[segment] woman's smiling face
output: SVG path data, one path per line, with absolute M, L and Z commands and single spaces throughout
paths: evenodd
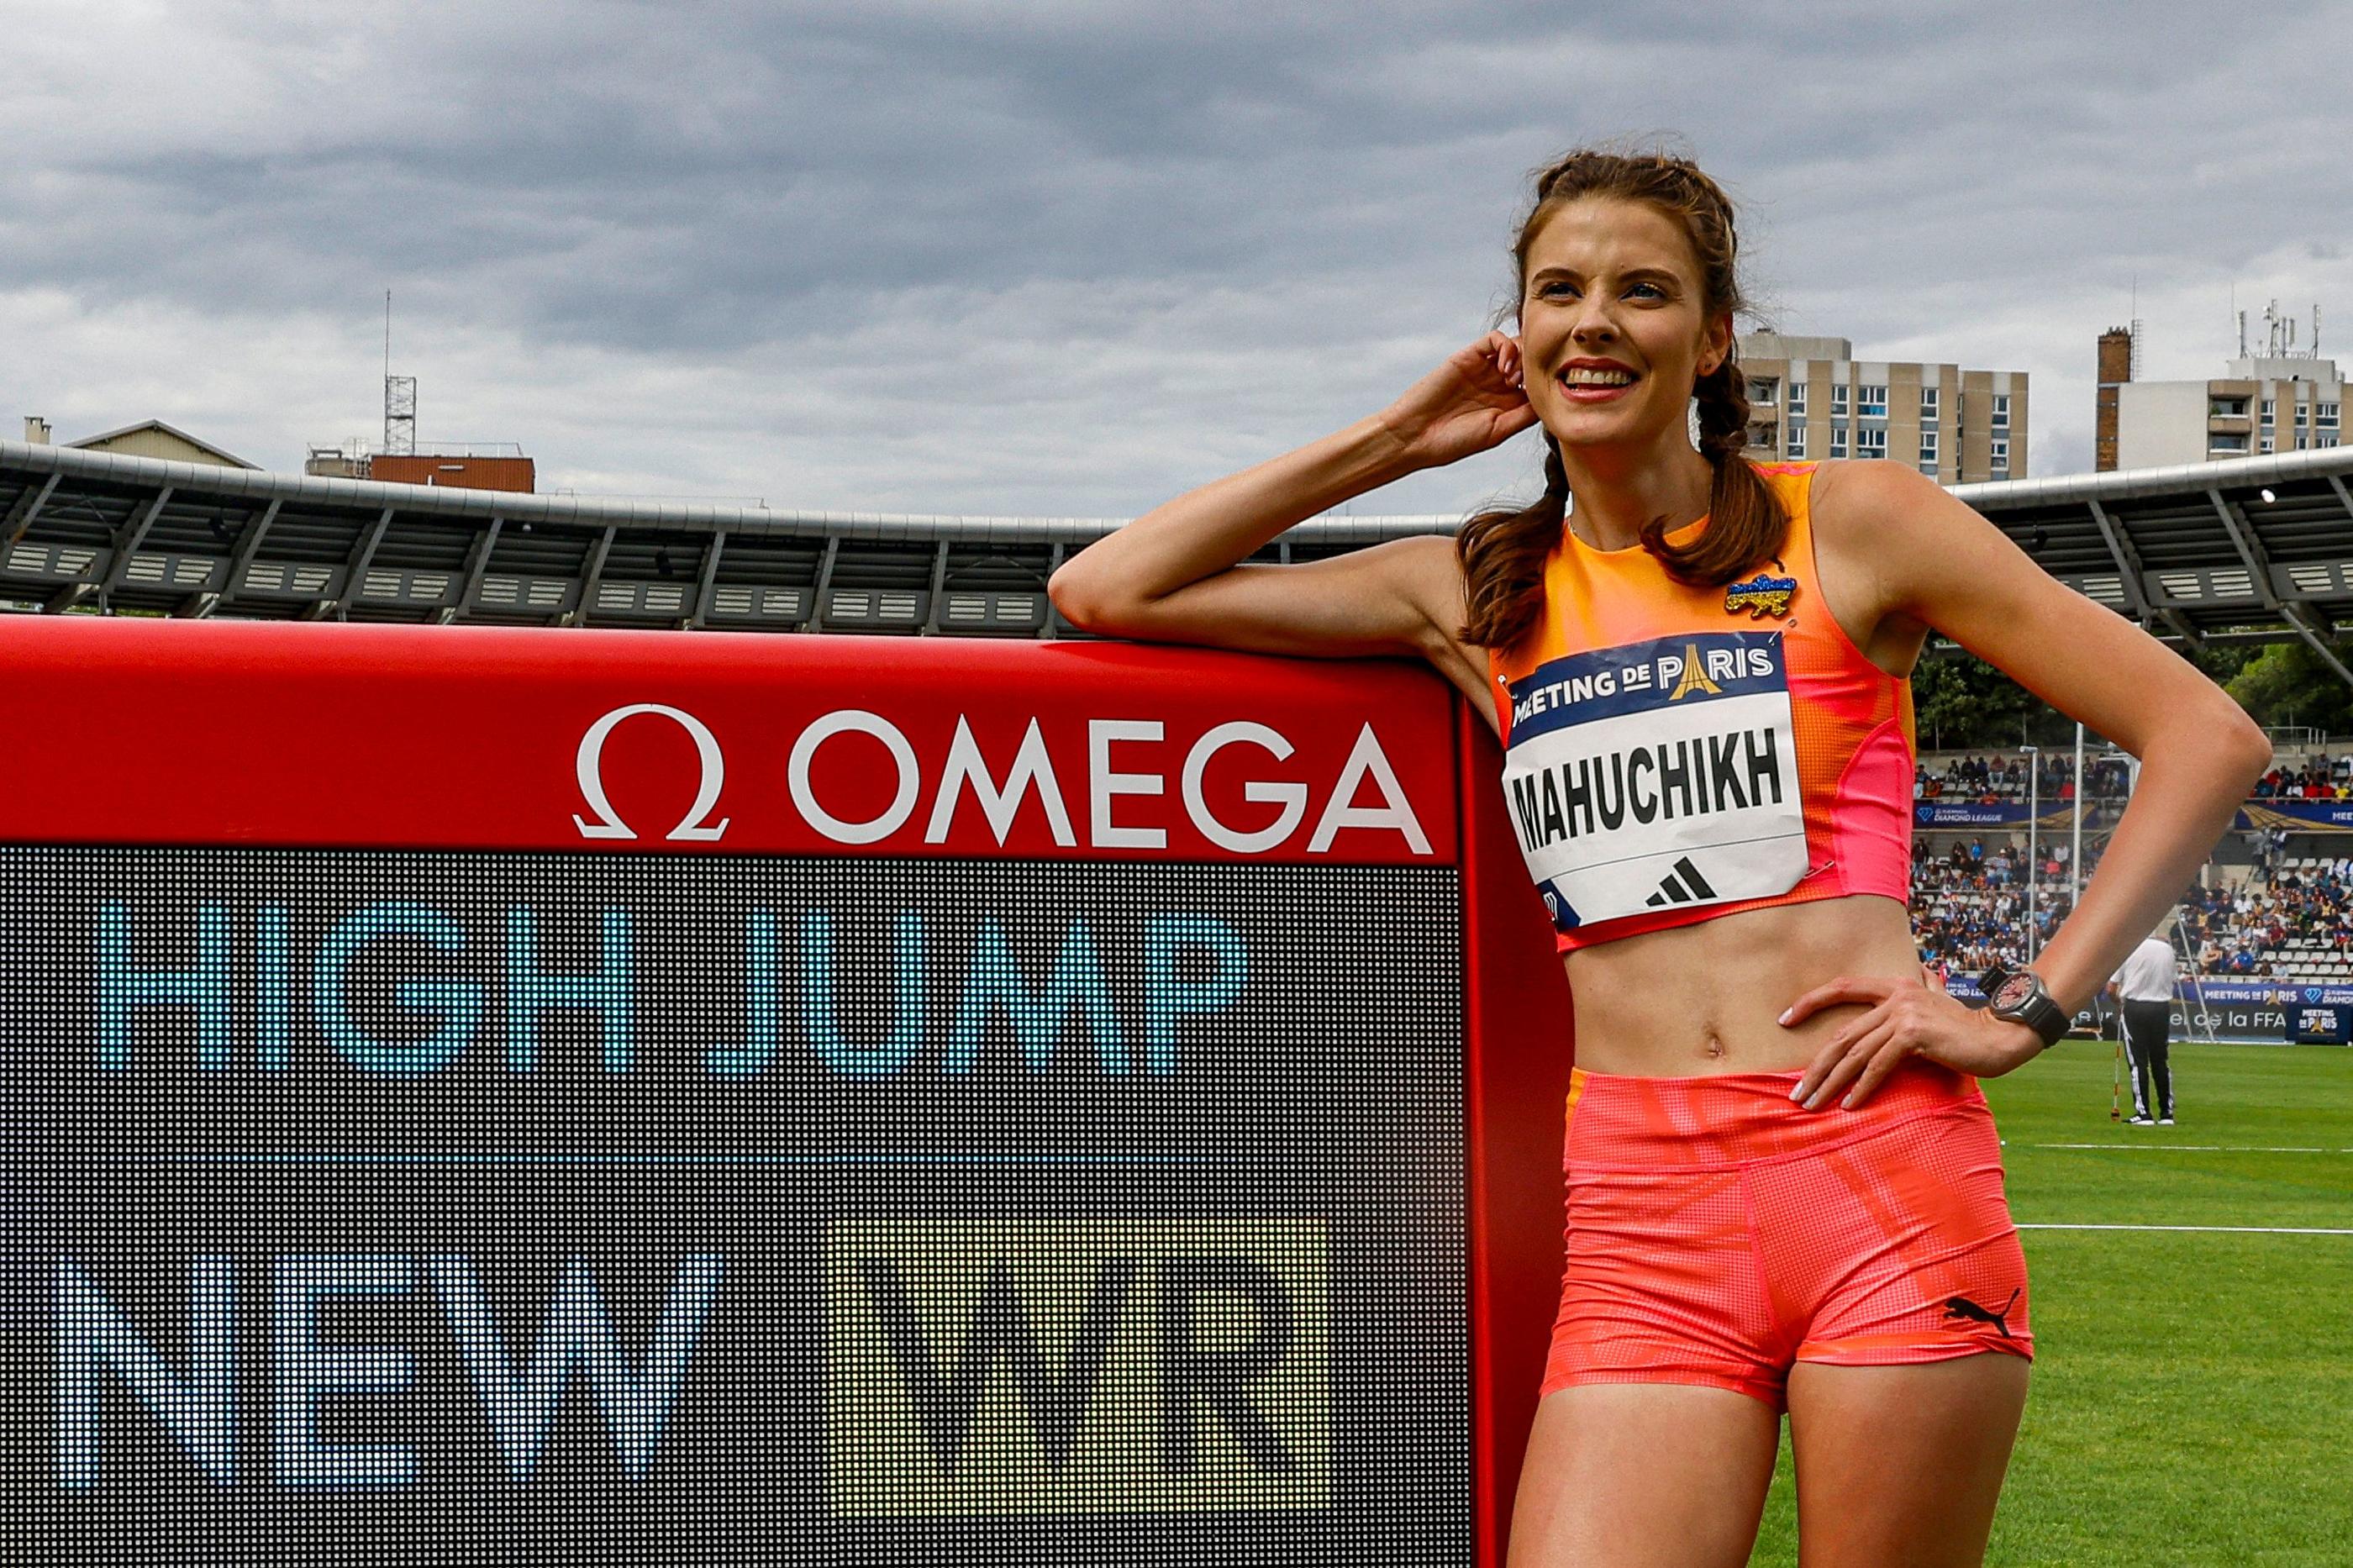
M 1677 218 L 1644 202 L 1588 195 L 1567 203 L 1546 218 L 1527 247 L 1519 324 L 1525 394 L 1546 429 L 1563 445 L 1651 443 L 1666 428 L 1683 432 L 1694 382 L 1716 367 L 1731 346 L 1730 313 L 1708 313 L 1698 260 Z

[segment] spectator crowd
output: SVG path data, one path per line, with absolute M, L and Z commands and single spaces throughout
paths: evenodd
M 2274 824 L 2242 830 L 2253 862 L 2242 883 L 2190 888 L 2179 907 L 2179 942 L 2195 960 L 2184 969 L 2213 976 L 2271 977 L 2316 956 L 2353 957 L 2353 854 L 2289 858 L 2287 828 Z M 2027 838 L 2023 832 L 1953 839 L 1942 849 L 1917 837 L 1913 847 L 1913 921 L 1920 959 L 1934 978 L 1976 976 L 1997 963 L 2011 967 L 2030 962 Z M 2035 753 L 2020 750 L 1927 758 L 1915 768 L 1915 798 L 2014 805 L 2036 796 L 2046 808 L 2062 808 L 2077 799 L 2073 751 Z M 2353 754 L 2282 760 L 2253 787 L 2253 801 L 2353 801 Z M 2045 834 L 2040 842 L 2031 919 L 2039 949 L 2070 910 L 2069 835 Z M 2130 790 L 2126 762 L 2087 757 L 2083 783 L 2084 801 L 2123 802 Z M 2099 850 L 2087 842 L 2084 875 L 2089 876 Z
M 2320 942 L 2322 951 L 2353 959 L 2353 853 L 2329 860 L 2289 863 L 2274 852 L 2240 886 L 2191 887 L 2179 905 L 2179 942 L 2195 959 L 2184 971 L 2210 976 L 2272 977 L 2286 970 L 2290 939 Z M 2029 963 L 2028 864 L 2024 838 L 1998 837 L 1990 844 L 1981 836 L 1956 841 L 1948 850 L 1933 851 L 1924 837 L 1914 843 L 1912 887 L 1914 934 L 1922 963 L 1937 982 L 1952 976 L 1974 978 L 1997 963 L 2010 968 Z M 2036 948 L 2047 942 L 2072 908 L 2069 882 L 2070 845 L 2063 837 L 2041 847 L 2042 864 L 2033 899 Z M 2086 845 L 2084 876 L 2096 868 L 2097 850 Z
M 1912 886 L 1914 930 L 1923 964 L 1938 983 L 1954 974 L 1973 979 L 1996 963 L 2013 968 L 2027 963 L 2028 864 L 2024 840 L 1999 839 L 1989 847 L 1982 837 L 1973 837 L 1936 854 L 1922 837 L 1914 841 Z M 2067 882 L 2070 845 L 2064 839 L 2042 847 L 2042 862 L 2034 897 L 2037 945 L 2047 940 L 2071 906 Z
M 1962 755 L 1948 758 L 1940 768 L 1923 763 L 1915 766 L 1915 800 L 1961 800 L 1988 805 L 2020 802 L 2033 798 L 2052 806 L 2071 803 L 2077 795 L 2072 753 L 2044 753 L 2038 758 L 2022 752 Z M 2090 759 L 2086 764 L 2086 800 L 2122 799 L 2129 793 L 2126 763 L 2110 759 Z
M 2353 756 L 2337 758 L 2333 763 L 2324 760 L 2300 767 L 2273 767 L 2254 786 L 2251 797 L 2260 799 L 2353 800 Z
M 2032 798 L 2054 806 L 2072 803 L 2077 792 L 2071 751 L 2032 754 L 2020 752 L 1955 755 L 1936 766 L 1925 761 L 1915 767 L 1915 800 L 1957 799 L 1983 804 L 2018 803 Z M 2251 799 L 2353 800 L 2353 753 L 2274 767 L 2253 786 Z M 2085 800 L 2124 800 L 2129 790 L 2128 765 L 2114 757 L 2086 759 L 2084 794 Z
M 2273 975 L 2291 938 L 2316 940 L 2336 954 L 2353 954 L 2353 858 L 2341 857 L 2320 864 L 2274 868 L 2238 888 L 2192 888 L 2181 905 L 2183 937 L 2196 955 L 2198 973 L 2261 978 Z

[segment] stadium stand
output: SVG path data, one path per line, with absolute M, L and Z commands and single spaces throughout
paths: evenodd
M 1063 559 L 1124 521 L 823 512 L 477 490 L 316 477 L 0 439 L 0 610 L 54 613 L 1020 637 L 1085 638 L 1054 611 L 1044 584 Z M 2058 579 L 2169 641 L 2306 641 L 2338 677 L 2353 683 L 2327 638 L 2353 628 L 2353 447 L 1955 488 Z M 2258 822 L 2220 854 L 2184 915 L 2211 972 L 2337 978 L 2352 973 L 2353 862 L 2312 855 L 2277 822 Z M 1921 833 L 1915 888 L 1924 963 L 1971 974 L 1997 956 L 2018 962 L 2027 918 L 2025 838 L 2008 830 Z M 2013 751 L 1923 757 L 1915 797 L 2015 806 L 2029 798 L 2025 758 Z M 1271 541 L 1252 561 L 1292 563 L 1458 525 L 1451 515 L 1316 518 Z M 2284 752 L 2256 800 L 2353 799 L 2353 755 Z M 2037 924 L 2046 931 L 2065 914 L 2063 835 L 2046 831 L 2033 884 Z M 2071 758 L 2050 752 L 2032 793 L 2047 813 L 2074 805 Z M 2088 761 L 2085 805 L 2114 804 L 2126 787 L 2121 763 Z
M 1915 769 L 1915 800 L 1962 799 L 1994 804 L 2015 804 L 2030 800 L 2029 758 L 2019 753 L 1923 753 Z M 2250 793 L 2250 799 L 2353 800 L 2353 753 L 2322 752 L 2316 754 L 2284 754 Z M 2072 757 L 2046 752 L 2038 767 L 2041 776 L 2031 794 L 2045 806 L 2064 805 L 2075 797 Z M 2111 758 L 2086 761 L 2086 801 L 2122 801 L 2128 794 L 2128 765 Z
M 2204 884 L 2191 889 L 2180 904 L 2179 945 L 2195 960 L 2182 967 L 2203 977 L 2274 979 L 2306 984 L 2353 984 L 2353 846 L 2337 853 L 2284 857 L 2259 866 L 2209 863 Z M 1926 835 L 1915 841 L 1912 888 L 1915 931 L 1923 963 L 1938 978 L 1976 976 L 1996 962 L 2013 966 L 2027 962 L 2029 872 L 2024 835 L 1954 835 L 1949 847 L 1934 847 Z M 2072 907 L 2067 842 L 2043 842 L 2033 897 L 2038 941 L 2046 940 Z M 2086 839 L 2084 877 L 2098 866 L 2099 845 Z
M 2065 805 L 2075 797 L 2072 757 L 2046 752 L 2039 765 L 2040 778 L 2030 792 L 2030 760 L 2021 753 L 1923 753 L 1915 772 L 1915 800 L 1962 799 L 2007 804 L 2027 801 L 2031 794 L 2045 805 Z M 2126 764 L 2098 758 L 2086 763 L 2086 800 L 2122 800 L 2128 791 Z
M 0 602 L 40 611 L 827 632 L 1078 637 L 1047 601 L 1044 582 L 1065 556 L 1124 521 L 825 512 L 479 490 L 260 471 L 0 439 Z M 2273 641 L 2299 637 L 2351 685 L 2324 634 L 2353 622 L 2353 447 L 2168 467 L 1961 486 L 1955 489 L 2061 581 L 2168 638 Z M 1452 531 L 1461 518 L 1444 515 L 1312 519 L 1271 542 L 1253 560 L 1293 563 L 1408 535 Z

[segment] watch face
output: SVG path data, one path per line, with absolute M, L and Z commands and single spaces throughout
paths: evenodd
M 2024 1005 L 2033 993 L 2036 983 L 2031 975 L 2021 973 L 2008 977 L 1999 987 L 1991 999 L 1991 1005 L 1996 1011 L 2013 1012 Z

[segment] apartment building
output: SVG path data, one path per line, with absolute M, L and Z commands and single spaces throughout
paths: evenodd
M 2275 343 L 2274 352 L 2227 361 L 2222 376 L 2202 381 L 2138 381 L 2131 378 L 2130 330 L 2111 329 L 2098 339 L 2099 384 L 2094 461 L 2100 470 L 2152 467 L 2337 447 L 2343 427 L 2345 382 L 2335 362 Z
M 1751 332 L 1738 339 L 1738 360 L 1747 377 L 1751 414 L 1749 457 L 1763 460 L 1858 457 L 1904 461 L 1947 484 L 2025 478 L 2028 468 L 2028 377 L 2025 372 L 1966 370 L 1953 363 L 1857 361 L 1848 339 Z

